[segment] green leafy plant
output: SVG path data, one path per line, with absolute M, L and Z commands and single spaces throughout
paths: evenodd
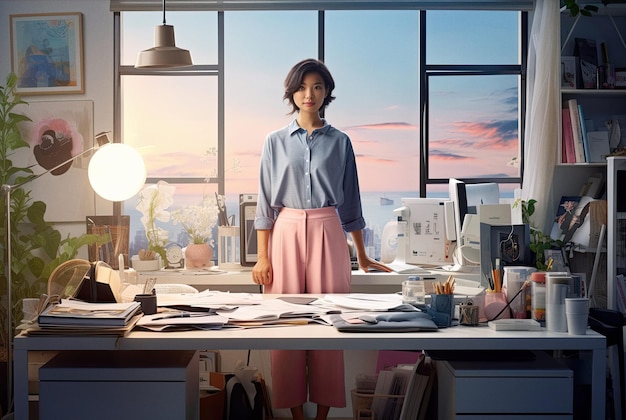
M 597 13 L 599 11 L 599 7 L 593 4 L 589 4 L 581 5 L 578 0 L 560 0 L 560 7 L 565 7 L 569 11 L 571 16 L 574 17 L 579 14 L 583 16 L 589 17 L 593 16 L 593 13 Z M 620 4 L 626 3 L 626 1 L 622 0 L 601 0 L 602 5 L 607 6 L 610 4 Z
M 531 199 L 527 201 L 518 199 L 514 202 L 513 207 L 521 206 L 522 214 L 522 222 L 529 225 L 530 231 L 530 250 L 534 253 L 537 269 L 541 271 L 547 271 L 547 263 L 545 260 L 545 251 L 551 249 L 560 248 L 564 245 L 561 241 L 552 239 L 550 235 L 546 234 L 535 226 L 531 219 L 535 211 L 535 205 L 538 200 Z
M 591 17 L 596 12 L 599 10 L 597 6 L 591 4 L 582 6 L 578 4 L 577 0 L 562 0 L 560 5 L 568 10 L 573 18 L 579 14 L 583 16 Z M 605 5 L 611 3 L 608 1 L 602 1 Z
M 30 118 L 15 111 L 17 106 L 28 104 L 14 91 L 18 80 L 16 75 L 12 73 L 7 76 L 5 86 L 0 86 L 0 181 L 3 187 L 3 196 L 0 205 L 0 211 L 3 216 L 0 222 L 0 245 L 3 257 L 0 263 L 0 294 L 2 298 L 0 306 L 0 328 L 3 345 L 7 334 L 6 327 L 7 311 L 11 310 L 14 323 L 21 320 L 21 302 L 23 298 L 38 297 L 47 291 L 47 279 L 55 268 L 62 263 L 76 257 L 81 247 L 95 243 L 101 235 L 84 235 L 77 237 L 67 236 L 63 238 L 60 232 L 45 220 L 46 203 L 32 199 L 27 185 L 11 189 L 10 197 L 11 219 L 10 231 L 12 279 L 11 290 L 12 297 L 11 302 L 7 302 L 7 282 L 5 264 L 7 256 L 7 204 L 5 186 L 18 185 L 28 181 L 34 174 L 30 166 L 16 166 L 13 161 L 18 150 L 30 147 L 23 139 L 19 127 L 20 123 L 30 122 Z

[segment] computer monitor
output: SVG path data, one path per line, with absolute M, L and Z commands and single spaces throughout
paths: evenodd
M 479 214 L 481 205 L 490 204 L 499 204 L 500 196 L 499 191 L 499 187 L 497 183 L 466 183 L 457 179 L 451 178 L 449 181 L 449 196 L 454 204 L 455 221 L 457 244 L 456 248 L 457 252 L 456 265 L 461 266 L 480 266 L 480 223 Z

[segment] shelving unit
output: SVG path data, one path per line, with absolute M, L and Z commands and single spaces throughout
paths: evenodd
M 609 60 L 614 68 L 626 68 L 626 43 L 622 32 L 626 26 L 626 5 L 612 5 L 608 8 L 599 4 L 599 12 L 590 17 L 581 16 L 571 17 L 567 11 L 562 11 L 560 24 L 561 44 L 561 56 L 575 56 L 575 38 L 591 39 L 595 41 L 598 54 L 598 63 L 602 63 L 601 44 L 606 42 Z M 567 100 L 576 99 L 583 109 L 586 120 L 592 120 L 594 131 L 608 131 L 605 122 L 615 117 L 626 117 L 626 89 L 584 89 L 579 86 L 575 89 L 569 88 L 560 88 L 561 108 L 567 108 Z M 578 168 L 585 166 L 607 166 L 604 164 L 562 163 L 562 127 L 561 126 L 557 161 L 561 162 L 558 166 L 564 166 Z M 626 121 L 623 121 L 622 131 L 626 133 Z M 577 69 L 579 81 L 581 77 L 578 69 Z
M 595 39 L 598 53 L 598 63 L 602 63 L 601 43 L 606 43 L 608 52 L 609 62 L 616 68 L 626 68 L 626 4 L 605 6 L 598 3 L 599 11 L 591 17 L 580 16 L 571 17 L 568 10 L 562 10 L 560 22 L 561 48 L 561 56 L 575 56 L 575 38 Z M 626 146 L 626 89 L 599 89 L 567 88 L 558 86 L 561 102 L 561 109 L 568 108 L 567 101 L 574 98 L 582 106 L 586 120 L 593 121 L 593 131 L 608 131 L 605 121 L 617 117 L 621 122 L 622 139 L 619 146 Z M 575 196 L 579 195 L 581 188 L 593 174 L 601 173 L 607 182 L 607 162 L 581 163 L 562 163 L 562 126 L 559 120 L 559 146 L 557 152 L 557 165 L 554 172 L 551 203 L 552 207 L 551 215 L 556 214 L 561 197 L 567 195 Z M 577 255 L 578 263 L 583 266 L 591 265 L 594 257 L 590 255 Z M 603 262 L 597 277 L 601 279 L 605 274 L 605 265 Z M 580 80 L 580 69 L 576 70 Z M 610 223 L 607 232 L 611 230 Z

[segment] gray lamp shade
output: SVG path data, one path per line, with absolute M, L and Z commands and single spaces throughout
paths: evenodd
M 164 24 L 159 26 L 155 27 L 155 46 L 139 53 L 135 67 L 138 68 L 167 68 L 192 66 L 191 56 L 189 51 L 175 46 L 174 30 L 173 26 Z

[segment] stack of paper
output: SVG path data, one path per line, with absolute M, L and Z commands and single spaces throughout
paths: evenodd
M 130 332 L 140 317 L 140 302 L 116 303 L 91 303 L 75 300 L 63 300 L 59 303 L 48 307 L 37 317 L 37 325 L 31 327 L 26 330 L 27 335 L 109 335 L 122 336 Z

